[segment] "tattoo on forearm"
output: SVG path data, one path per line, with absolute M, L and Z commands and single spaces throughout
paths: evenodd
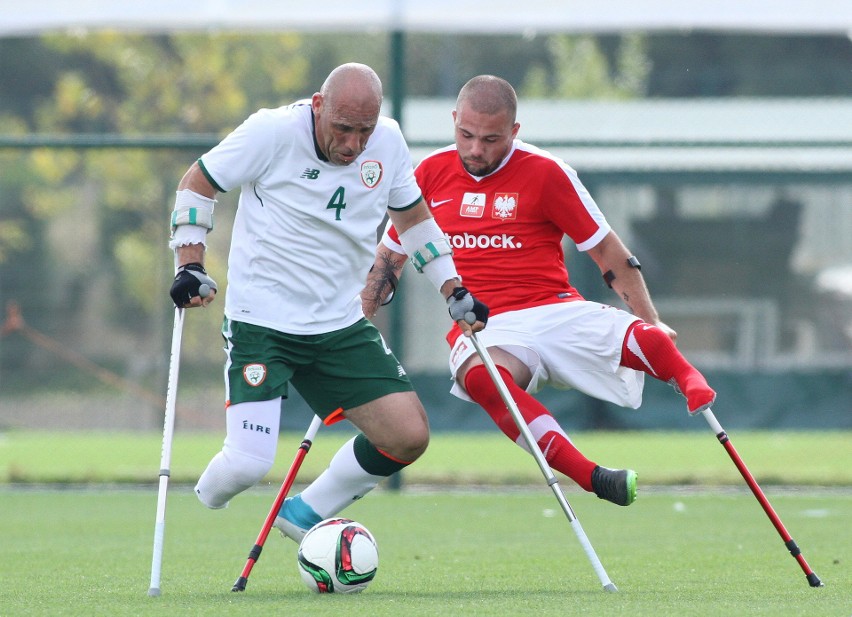
M 377 306 L 381 305 L 387 296 L 395 290 L 398 279 L 395 273 L 395 267 L 393 262 L 388 256 L 381 256 L 380 262 L 374 265 L 368 277 L 368 282 L 365 292 L 366 298 Z

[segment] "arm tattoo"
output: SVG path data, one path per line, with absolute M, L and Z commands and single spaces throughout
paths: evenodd
M 378 306 L 389 303 L 384 301 L 395 292 L 398 281 L 393 262 L 388 256 L 382 256 L 380 262 L 371 268 L 365 293 L 368 298 Z

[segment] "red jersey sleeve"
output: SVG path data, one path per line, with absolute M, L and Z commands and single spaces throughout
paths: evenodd
M 544 163 L 549 169 L 545 183 L 548 195 L 542 201 L 542 208 L 546 216 L 576 244 L 578 251 L 585 251 L 595 246 L 608 234 L 611 229 L 603 214 L 590 194 L 580 180 L 575 170 L 557 158 L 547 158 Z
M 401 244 L 398 233 L 393 225 L 389 221 L 381 239 L 382 244 L 393 251 L 400 254 L 406 254 Z

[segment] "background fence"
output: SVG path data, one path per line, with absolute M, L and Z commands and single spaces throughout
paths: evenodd
M 610 124 L 640 127 L 643 138 L 622 127 L 614 140 L 576 131 L 596 123 L 582 116 L 602 112 L 599 106 L 522 105 L 522 138 L 547 147 L 573 164 L 612 224 L 643 263 L 643 272 L 664 320 L 679 331 L 679 345 L 719 390 L 719 406 L 732 426 L 787 428 L 852 428 L 852 156 L 852 138 L 813 127 L 808 135 L 782 135 L 770 124 L 764 133 L 691 135 L 689 117 L 660 102 L 605 109 Z M 5 312 L 0 346 L 0 427 L 160 430 L 173 311 L 167 293 L 174 265 L 165 244 L 174 188 L 188 165 L 219 139 L 213 135 L 132 137 L 79 135 L 72 137 L 8 137 L 0 142 L 0 184 L 10 186 L 23 167 L 46 159 L 97 171 L 60 192 L 65 204 L 35 230 L 28 260 L 0 263 L 0 299 Z M 436 429 L 481 429 L 491 424 L 478 408 L 450 397 L 444 336 L 450 320 L 431 286 L 409 271 L 394 302 L 376 321 L 414 379 Z M 182 428 L 222 428 L 221 302 L 208 309 L 190 311 L 186 325 L 178 419 Z M 546 391 L 540 396 L 568 428 L 691 428 L 682 399 L 667 386 L 648 380 L 645 403 L 640 411 L 623 410 L 572 392 Z M 450 140 L 449 101 L 419 101 L 406 108 L 413 159 Z M 225 285 L 229 230 L 237 194 L 221 195 L 207 261 L 212 276 Z M 604 285 L 592 261 L 566 245 L 571 281 L 590 299 L 613 303 L 618 300 Z M 128 176 L 121 191 L 140 204 L 114 213 L 102 211 L 115 187 L 100 177 L 111 170 L 132 168 L 143 156 L 158 177 Z M 284 406 L 284 427 L 303 427 L 308 411 L 298 395 Z M 708 125 L 730 127 L 715 106 L 706 106 L 701 116 Z M 852 106 L 842 101 L 828 121 L 846 118 Z M 818 116 L 800 101 L 790 117 Z M 733 119 L 750 115 L 749 105 L 727 110 Z M 680 137 L 676 140 L 652 129 L 656 123 Z M 554 130 L 560 120 L 575 132 Z M 642 110 L 641 123 L 630 115 Z

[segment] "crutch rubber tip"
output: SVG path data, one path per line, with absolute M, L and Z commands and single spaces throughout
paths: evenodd
M 604 586 L 604 590 L 608 592 L 613 593 L 618 592 L 618 590 L 615 584 L 611 582 Z
M 148 591 L 148 596 L 151 597 L 158 597 L 162 594 L 160 588 L 156 587 L 150 587 Z
M 237 580 L 233 586 L 231 592 L 238 592 L 245 591 L 247 582 L 247 578 L 244 576 L 240 576 Z
M 824 587 L 824 585 L 816 573 L 811 572 L 810 574 L 807 574 L 807 579 L 811 587 Z

